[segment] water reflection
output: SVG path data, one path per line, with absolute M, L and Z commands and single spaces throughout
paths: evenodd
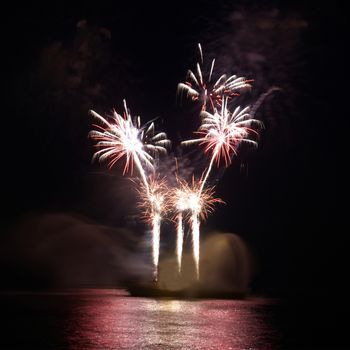
M 268 315 L 269 304 L 263 300 L 242 301 L 232 300 L 189 300 L 151 299 L 130 297 L 114 292 L 93 291 L 93 292 L 80 295 L 80 302 L 73 306 L 69 317 L 66 322 L 65 333 L 70 349 L 235 349 L 277 349 L 277 335 L 269 324 Z

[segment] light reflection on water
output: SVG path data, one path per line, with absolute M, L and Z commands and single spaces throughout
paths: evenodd
M 73 304 L 69 316 L 66 320 L 64 332 L 68 348 L 73 350 L 80 349 L 192 349 L 276 349 L 278 336 L 269 323 L 268 315 L 269 303 L 262 299 L 248 300 L 186 300 L 154 299 L 130 297 L 119 291 L 91 290 L 79 295 L 79 303 Z

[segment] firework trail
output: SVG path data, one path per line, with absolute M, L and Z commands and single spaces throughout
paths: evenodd
M 159 212 L 155 212 L 152 219 L 152 252 L 154 268 L 154 280 L 157 281 L 158 279 L 158 269 L 159 257 L 160 237 L 161 216 Z
M 253 117 L 264 101 L 270 94 L 276 91 L 282 91 L 282 88 L 281 88 L 277 86 L 273 86 L 259 97 L 259 98 L 255 103 L 252 108 L 250 113 L 251 117 Z
M 183 215 L 185 211 L 190 209 L 189 204 L 188 197 L 188 193 L 182 188 L 184 183 L 177 178 L 177 180 L 180 186 L 174 190 L 171 196 L 172 206 L 176 209 L 177 213 L 175 218 L 176 224 L 177 239 L 176 242 L 176 254 L 178 265 L 178 270 L 180 274 L 181 272 L 182 255 L 183 247 L 184 228 L 183 223 Z
M 168 188 L 165 179 L 161 179 L 153 177 L 149 177 L 149 189 L 148 194 L 145 187 L 142 182 L 139 191 L 139 206 L 142 210 L 144 219 L 152 226 L 152 254 L 154 269 L 154 277 L 157 281 L 158 269 L 159 258 L 160 236 L 160 230 L 162 219 L 169 209 L 169 201 L 167 200 L 167 196 Z
M 183 213 L 184 212 L 180 211 L 179 212 L 177 215 L 177 234 L 176 249 L 176 253 L 178 265 L 178 269 L 179 273 L 181 273 L 182 263 L 183 240 L 184 235 L 183 222 Z
M 181 274 L 182 257 L 183 247 L 184 229 L 183 220 L 184 214 L 192 209 L 190 201 L 190 187 L 183 181 L 177 178 L 178 183 L 179 187 L 174 190 L 171 198 L 173 205 L 177 212 L 175 219 L 176 221 L 176 230 L 177 234 L 176 247 L 176 254 L 178 265 L 178 270 Z
M 92 139 L 97 142 L 96 146 L 99 150 L 94 153 L 93 160 L 98 158 L 100 162 L 108 161 L 109 169 L 122 158 L 126 158 L 123 175 L 130 169 L 131 175 L 133 172 L 133 164 L 137 167 L 142 180 L 143 201 L 151 209 L 148 215 L 152 225 L 152 241 L 153 261 L 155 268 L 155 277 L 157 278 L 158 263 L 159 257 L 159 245 L 161 214 L 164 209 L 164 200 L 163 196 L 159 194 L 164 186 L 164 182 L 152 180 L 148 181 L 145 168 L 151 170 L 154 174 L 154 160 L 153 156 L 162 153 L 166 153 L 166 147 L 171 142 L 166 138 L 166 134 L 162 132 L 155 134 L 153 122 L 141 126 L 140 116 L 133 121 L 124 99 L 124 110 L 123 117 L 114 111 L 111 122 L 101 116 L 92 110 L 91 113 L 102 125 L 93 125 L 98 130 L 93 130 L 89 134 Z
M 197 279 L 199 279 L 199 260 L 200 256 L 199 241 L 200 237 L 199 235 L 200 217 L 204 220 L 207 216 L 214 208 L 214 203 L 224 203 L 221 199 L 213 197 L 214 192 L 214 188 L 207 188 L 203 191 L 201 182 L 195 182 L 194 178 L 192 178 L 192 183 L 189 184 L 183 180 L 178 179 L 178 188 L 174 190 L 171 196 L 172 205 L 177 209 L 178 213 L 176 217 L 177 221 L 177 256 L 179 271 L 181 271 L 181 262 L 183 246 L 183 216 L 186 212 L 189 217 L 189 219 L 192 235 L 192 245 L 193 255 L 195 262 Z
M 188 70 L 186 81 L 187 82 L 178 84 L 178 93 L 182 95 L 184 93 L 194 101 L 199 101 L 202 105 L 202 111 L 207 110 L 207 104 L 209 103 L 212 111 L 221 106 L 223 97 L 230 99 L 234 96 L 237 96 L 242 89 L 251 88 L 250 83 L 254 80 L 249 80 L 243 77 L 238 77 L 234 75 L 227 77 L 226 74 L 221 75 L 215 83 L 212 83 L 212 76 L 215 63 L 215 57 L 212 61 L 207 82 L 204 78 L 202 71 L 201 65 L 203 65 L 203 52 L 200 44 L 198 44 L 201 60 L 201 64 L 197 62 L 195 72 Z
M 200 248 L 200 223 L 198 215 L 198 213 L 194 211 L 191 216 L 190 220 L 191 224 L 192 233 L 193 253 L 195 261 L 196 267 L 196 276 L 198 280 L 199 278 L 199 268 Z

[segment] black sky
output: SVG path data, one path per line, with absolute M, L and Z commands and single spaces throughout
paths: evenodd
M 343 288 L 346 258 L 342 255 L 346 233 L 340 226 L 340 172 L 346 159 L 338 139 L 339 129 L 345 128 L 345 117 L 340 107 L 345 101 L 339 99 L 346 82 L 342 81 L 344 49 L 341 34 L 344 29 L 343 8 L 337 1 L 330 4 L 269 1 L 257 2 L 245 1 L 235 2 L 223 1 L 214 5 L 210 2 L 187 5 L 178 3 L 150 4 L 90 2 L 70 4 L 62 2 L 10 7 L 3 12 L 5 47 L 3 51 L 6 96 L 2 127 L 3 150 L 2 154 L 3 204 L 1 224 L 4 242 L 23 216 L 54 212 L 74 212 L 108 225 L 125 225 L 135 212 L 130 197 L 125 211 L 123 200 L 127 201 L 129 188 L 123 187 L 119 168 L 112 172 L 114 177 L 104 176 L 105 168 L 90 163 L 93 150 L 87 136 L 92 124 L 87 111 L 92 108 L 103 114 L 122 107 L 122 99 L 126 98 L 133 114 L 141 114 L 144 121 L 158 116 L 160 125 L 177 144 L 196 127 L 194 109 L 191 105 L 180 106 L 176 102 L 176 84 L 185 78 L 186 69 L 193 67 L 197 57 L 196 44 L 201 42 L 209 57 L 221 55 L 223 64 L 236 65 L 228 68 L 255 79 L 254 89 L 243 102 L 251 103 L 271 86 L 279 86 L 284 90 L 267 98 L 260 115 L 266 126 L 259 150 L 253 153 L 245 152 L 222 176 L 216 191 L 228 203 L 209 218 L 206 228 L 238 233 L 251 247 L 258 262 L 258 272 L 251 286 L 254 290 L 272 295 L 279 294 L 317 293 L 324 295 Z M 247 52 L 266 61 L 246 61 Z

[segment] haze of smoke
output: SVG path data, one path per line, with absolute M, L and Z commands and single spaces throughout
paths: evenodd
M 227 292 L 244 293 L 248 292 L 249 283 L 252 276 L 253 266 L 253 259 L 248 247 L 245 243 L 237 234 L 227 233 L 211 232 L 201 243 L 201 260 L 200 267 L 201 285 L 214 292 Z M 178 290 L 191 287 L 196 280 L 195 275 L 195 268 L 192 254 L 189 252 L 184 252 L 182 260 L 182 271 L 180 277 L 178 273 L 175 254 L 169 254 L 160 262 L 159 271 L 159 284 L 160 288 L 170 290 Z
M 128 279 L 137 280 L 150 276 L 152 269 L 151 261 L 146 254 L 142 254 L 143 247 L 141 246 L 139 237 L 133 232 L 124 228 L 115 228 L 99 225 L 84 218 L 76 215 L 60 213 L 53 213 L 28 217 L 12 229 L 10 239 L 2 245 L 1 257 L 3 262 L 1 266 L 6 270 L 2 272 L 2 285 L 9 287 L 63 287 L 86 286 L 112 286 L 123 285 Z

